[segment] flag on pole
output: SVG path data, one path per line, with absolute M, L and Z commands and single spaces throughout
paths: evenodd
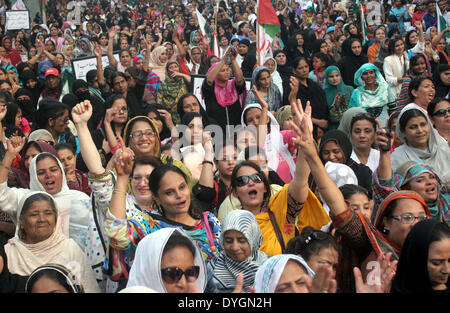
M 440 33 L 446 29 L 450 25 L 447 25 L 447 21 L 445 17 L 446 16 L 443 16 L 437 2 L 436 3 L 436 7 L 437 25 L 437 32 Z M 444 39 L 445 38 L 447 43 L 450 43 L 450 35 L 448 32 L 444 35 Z
M 200 31 L 202 38 L 202 42 L 205 43 L 205 38 L 210 38 L 211 31 L 207 23 L 206 24 L 206 20 L 203 16 L 198 10 L 196 7 L 196 14 L 199 25 Z M 208 44 L 207 47 L 207 56 L 211 55 L 212 53 L 210 44 Z
M 216 12 L 215 25 L 215 29 L 213 33 L 213 54 L 219 58 L 219 59 L 222 57 L 220 51 L 218 39 L 217 32 L 217 17 L 219 10 L 219 1 L 217 0 Z
M 257 8 L 257 25 L 258 23 L 257 32 L 257 64 L 262 65 L 266 56 L 270 53 L 270 48 L 272 44 L 273 40 L 278 32 L 280 32 L 280 23 L 277 16 L 271 0 L 258 0 Z
M 363 8 L 361 4 L 360 7 L 360 16 L 362 27 L 362 32 L 363 40 L 362 45 L 364 46 L 368 40 L 368 36 L 367 23 L 365 18 Z

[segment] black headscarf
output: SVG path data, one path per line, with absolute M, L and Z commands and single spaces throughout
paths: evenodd
M 450 70 L 450 65 L 446 64 L 439 64 L 437 68 L 435 70 L 433 74 L 433 80 L 435 87 L 436 92 L 435 96 L 436 98 L 440 97 L 444 97 L 445 98 L 450 91 L 450 85 L 445 85 L 440 78 L 440 74 L 445 71 Z
M 28 89 L 32 94 L 32 102 L 34 106 L 35 107 L 36 107 L 40 97 L 41 92 L 43 88 L 43 87 L 39 82 L 39 81 L 35 72 L 31 70 L 26 70 L 22 72 L 22 76 L 21 78 L 24 88 Z M 33 80 L 37 82 L 36 86 L 32 89 L 28 88 L 26 84 L 31 80 Z
M 20 108 L 22 112 L 22 115 L 31 123 L 35 122 L 34 121 L 36 110 L 36 106 L 33 102 L 33 95 L 31 91 L 25 88 L 20 88 L 15 92 L 14 97 L 17 104 Z M 29 100 L 17 100 L 17 98 L 21 96 L 27 96 L 31 99 Z
M 216 126 L 217 123 L 213 118 L 209 117 L 207 113 L 199 101 L 200 111 L 201 116 L 202 114 L 202 119 L 204 127 L 205 127 L 212 124 Z M 186 114 L 183 109 L 183 105 L 184 99 L 190 96 L 193 96 L 197 98 L 194 94 L 186 94 L 181 97 L 180 98 L 177 104 L 177 112 L 181 120 L 185 114 Z
M 391 293 L 432 293 L 433 291 L 430 280 L 427 266 L 428 260 L 429 248 L 433 238 L 436 227 L 448 227 L 447 225 L 435 219 L 429 219 L 418 223 L 411 228 L 403 245 L 401 252 L 396 274 L 391 286 Z M 447 293 L 450 289 L 450 279 L 447 282 Z
M 351 48 L 352 43 L 356 41 L 361 42 L 358 38 L 349 38 L 344 41 L 342 45 L 343 53 L 344 57 L 338 61 L 337 65 L 340 70 L 343 79 L 345 84 L 352 86 L 356 88 L 354 84 L 354 76 L 357 70 L 364 64 L 368 63 L 368 59 L 362 50 L 360 55 L 356 56 L 353 52 Z
M 327 142 L 331 141 L 335 141 L 341 148 L 344 154 L 345 160 L 344 164 L 350 167 L 354 172 L 358 180 L 358 184 L 363 187 L 369 192 L 369 196 L 372 196 L 371 189 L 372 175 L 372 171 L 366 165 L 355 162 L 351 157 L 353 147 L 350 141 L 345 133 L 341 131 L 336 129 L 337 130 L 329 130 L 322 136 L 319 149 L 319 155 L 323 163 L 325 163 L 322 158 L 321 154 L 323 147 Z

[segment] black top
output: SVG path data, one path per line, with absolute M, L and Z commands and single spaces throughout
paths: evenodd
M 324 120 L 328 120 L 329 116 L 329 110 L 324 90 L 320 86 L 320 85 L 308 78 L 307 83 L 308 87 L 300 83 L 297 95 L 297 99 L 301 99 L 303 109 L 305 109 L 307 101 L 310 101 L 311 106 L 312 110 L 311 117 L 317 119 Z M 291 89 L 283 91 L 284 104 L 289 104 L 288 97 Z
M 231 125 L 235 126 L 241 124 L 241 117 L 242 111 L 241 104 L 239 98 L 231 105 L 227 107 L 223 107 L 218 104 L 215 94 L 214 90 L 215 86 L 215 81 L 210 87 L 207 83 L 207 80 L 205 79 L 202 84 L 202 91 L 205 101 L 206 111 L 209 117 L 213 118 L 222 129 L 225 135 L 226 125 Z M 241 95 L 245 90 L 245 81 L 242 86 L 236 85 L 237 92 Z
M 25 287 L 28 276 L 22 276 L 15 274 L 11 274 L 8 269 L 7 261 L 7 257 L 3 245 L 0 245 L 0 255 L 3 259 L 3 270 L 0 274 L 0 293 L 25 293 Z

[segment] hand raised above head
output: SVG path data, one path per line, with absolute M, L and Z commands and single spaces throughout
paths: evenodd
M 118 135 L 118 140 L 121 146 L 121 147 L 116 153 L 117 155 L 115 161 L 115 166 L 117 173 L 119 176 L 130 175 L 131 172 L 134 164 L 134 157 L 135 157 L 134 153 L 131 149 L 126 147 L 122 137 Z
M 74 124 L 87 123 L 87 122 L 90 118 L 92 115 L 92 106 L 89 100 L 84 100 L 86 101 L 81 102 L 74 106 L 71 113 L 72 113 L 72 117 Z
M 7 153 L 12 154 L 10 155 L 15 155 L 19 153 L 21 153 L 20 152 L 24 146 L 27 138 L 19 136 L 17 130 L 16 133 L 10 137 L 7 141 Z

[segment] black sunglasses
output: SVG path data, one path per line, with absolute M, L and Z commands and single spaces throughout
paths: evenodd
M 235 179 L 237 186 L 240 187 L 247 185 L 250 181 L 250 179 L 255 183 L 260 183 L 264 181 L 259 173 L 256 173 L 251 175 L 245 176 L 240 176 Z
M 184 271 L 181 269 L 177 267 L 172 267 L 166 268 L 161 270 L 162 278 L 166 283 L 173 284 L 178 282 L 184 274 L 187 280 L 191 277 L 198 278 L 200 270 L 200 266 L 193 266 L 188 268 Z
M 445 113 L 450 113 L 450 107 L 446 108 L 448 109 L 442 109 L 438 110 L 432 114 L 434 115 L 432 116 L 444 116 L 447 114 Z

